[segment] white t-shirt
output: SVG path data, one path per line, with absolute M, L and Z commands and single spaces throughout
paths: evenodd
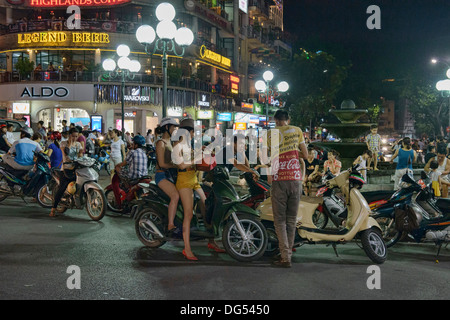
M 6 133 L 6 137 L 9 143 L 12 144 L 16 141 L 15 140 L 14 137 L 13 132 L 11 132 L 7 131 Z
M 150 134 L 146 136 L 146 144 L 151 145 L 153 145 L 153 142 L 152 141 L 154 138 L 153 134 Z
M 121 147 L 123 145 L 125 145 L 124 141 L 120 138 L 116 141 L 111 140 L 111 157 L 114 158 L 122 158 Z

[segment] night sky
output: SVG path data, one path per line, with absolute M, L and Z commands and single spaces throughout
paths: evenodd
M 383 77 L 395 77 L 409 68 L 433 69 L 429 62 L 432 57 L 439 57 L 450 64 L 450 0 L 385 0 L 381 1 L 351 0 L 285 0 L 284 14 L 286 31 L 295 34 L 298 41 L 294 47 L 295 53 L 301 46 L 308 50 L 321 50 L 326 51 L 345 61 L 348 59 L 352 61 L 355 71 L 368 73 L 383 70 Z M 365 12 L 370 5 L 378 5 L 381 10 L 381 30 L 369 30 L 366 25 L 366 21 L 372 15 Z M 429 71 L 436 72 L 436 68 Z

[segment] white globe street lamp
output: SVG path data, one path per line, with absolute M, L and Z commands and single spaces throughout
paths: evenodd
M 163 21 L 168 20 L 166 21 L 171 21 L 175 18 L 176 14 L 175 8 L 169 3 L 165 2 L 160 4 L 159 4 L 156 9 L 156 16 L 159 21 Z
M 289 84 L 285 81 L 283 81 L 278 84 L 278 91 L 283 93 L 288 91 L 289 89 Z
M 264 82 L 263 80 L 259 80 L 255 82 L 255 86 L 256 90 L 260 93 L 265 93 L 266 122 L 266 127 L 269 128 L 269 113 L 268 108 L 269 110 L 268 98 L 269 100 L 270 82 L 274 79 L 274 75 L 273 72 L 269 71 L 264 71 L 263 76 Z M 283 93 L 288 91 L 289 89 L 289 84 L 285 81 L 281 81 L 276 87 L 278 92 L 279 92 Z
M 137 29 L 136 34 L 137 39 L 140 43 L 147 44 L 152 44 L 156 37 L 156 33 L 152 26 L 146 25 L 142 25 Z
M 262 80 L 260 80 L 255 83 L 255 87 L 257 91 L 262 93 L 266 91 L 266 83 Z
M 116 64 L 116 61 L 110 58 L 104 60 L 102 64 L 104 70 L 108 72 L 110 77 L 113 78 L 121 77 L 121 101 L 122 121 L 122 125 L 123 139 L 125 139 L 125 126 L 124 128 L 125 118 L 124 102 L 125 94 L 125 82 L 126 78 L 134 79 L 135 73 L 139 72 L 141 68 L 141 64 L 136 60 L 131 60 L 129 56 L 131 52 L 130 48 L 126 45 L 118 45 L 116 52 L 119 57 Z
M 130 48 L 126 45 L 124 45 L 122 44 L 117 47 L 116 51 L 118 55 L 118 56 L 123 57 L 127 57 L 129 56 L 131 52 Z
M 274 77 L 274 74 L 270 71 L 266 71 L 265 73 L 264 71 L 263 78 L 266 82 L 272 81 Z
M 166 117 L 167 111 L 168 92 L 167 87 L 167 75 L 168 53 L 172 52 L 176 56 L 180 57 L 184 56 L 186 47 L 192 44 L 194 40 L 194 34 L 189 28 L 183 27 L 177 29 L 176 25 L 173 21 L 176 15 L 175 8 L 170 3 L 164 2 L 159 5 L 156 9 L 156 18 L 160 21 L 156 27 L 156 31 L 150 26 L 146 25 L 140 26 L 136 32 L 136 38 L 141 44 L 145 46 L 145 50 L 147 54 L 154 54 L 158 51 L 162 51 L 163 81 L 162 118 Z M 176 43 L 182 50 L 181 54 L 177 53 Z M 149 51 L 149 47 L 154 43 L 153 53 Z

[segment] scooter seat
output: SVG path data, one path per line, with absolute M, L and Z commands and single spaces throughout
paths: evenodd
M 1 166 L 4 170 L 18 178 L 22 178 L 24 175 L 28 174 L 29 171 L 27 170 L 18 170 L 13 168 L 7 164 L 6 163 L 2 163 Z
M 443 214 L 446 214 L 450 212 L 450 199 L 445 199 L 441 198 L 436 200 L 436 206 L 441 210 Z
M 151 193 L 153 198 L 154 197 L 160 198 L 167 202 L 170 202 L 170 198 L 164 191 L 154 184 L 150 183 L 149 184 L 149 190 Z

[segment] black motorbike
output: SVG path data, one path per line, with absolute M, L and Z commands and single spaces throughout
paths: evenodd
M 25 201 L 24 197 L 32 197 L 38 199 L 41 195 L 38 191 L 51 179 L 50 159 L 45 153 L 35 152 L 36 161 L 33 170 L 17 170 L 2 162 L 0 164 L 0 202 L 11 196 L 20 197 Z
M 148 174 L 151 175 L 155 173 L 156 171 L 156 150 L 154 146 L 147 146 L 147 152 L 146 152 L 148 160 Z

